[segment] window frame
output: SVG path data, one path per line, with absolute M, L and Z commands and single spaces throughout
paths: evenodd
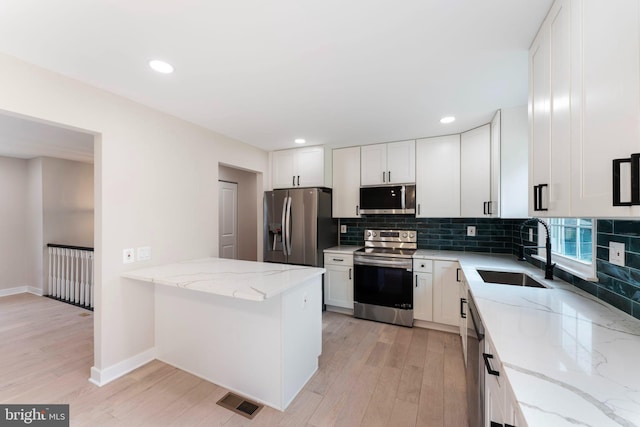
M 598 282 L 596 271 L 596 248 L 597 222 L 595 218 L 592 218 L 592 258 L 591 263 L 584 262 L 552 251 L 551 261 L 556 264 L 556 268 L 558 268 L 573 275 L 588 281 Z M 546 261 L 546 248 L 545 250 L 546 230 L 542 224 L 538 224 L 538 246 L 541 246 L 533 257 L 539 260 Z M 549 220 L 553 218 L 540 218 L 550 227 Z

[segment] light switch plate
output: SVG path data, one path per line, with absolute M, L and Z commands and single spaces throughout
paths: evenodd
M 146 246 L 144 247 L 138 247 L 137 250 L 137 260 L 140 261 L 146 261 L 151 260 L 151 248 L 150 246 Z
M 347 225 L 341 225 L 340 228 L 340 232 L 343 233 L 347 233 Z
M 610 242 L 609 247 L 609 262 L 613 264 L 621 266 L 625 266 L 625 244 L 620 242 Z
M 123 250 L 123 263 L 127 264 L 129 263 L 133 263 L 135 260 L 135 252 L 134 248 L 128 248 Z
M 476 226 L 467 226 L 467 236 L 471 236 L 472 237 L 476 236 Z

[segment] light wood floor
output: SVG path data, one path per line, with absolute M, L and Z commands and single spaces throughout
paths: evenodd
M 72 426 L 277 426 L 446 426 L 459 427 L 467 425 L 464 368 L 459 337 L 453 334 L 415 328 L 411 329 L 361 320 L 334 313 L 323 313 L 323 351 L 319 370 L 284 413 L 266 407 L 251 421 L 218 406 L 216 402 L 227 390 L 158 361 L 154 361 L 103 387 L 97 387 L 88 382 L 90 368 L 93 364 L 93 314 L 85 310 L 31 294 L 22 294 L 0 298 L 0 403 L 69 403 Z

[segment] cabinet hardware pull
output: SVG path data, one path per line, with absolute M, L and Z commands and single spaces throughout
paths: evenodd
M 385 179 L 386 175 L 386 172 L 383 171 L 383 183 L 387 181 Z
M 359 213 L 359 207 L 357 204 L 356 209 L 356 214 L 357 216 L 361 215 Z
M 297 179 L 297 185 L 300 186 L 300 177 L 298 174 Z
M 632 206 L 632 201 L 626 202 L 621 201 L 621 167 L 623 163 L 630 163 L 633 172 L 633 163 L 631 158 L 624 159 L 613 159 L 613 206 Z M 633 173 L 631 179 L 633 185 L 634 180 Z M 632 188 L 632 199 L 633 201 L 633 190 Z
M 488 354 L 483 352 L 482 354 L 487 371 L 490 375 L 499 376 L 501 372 L 492 369 L 491 365 L 490 364 L 489 359 L 493 359 L 494 356 L 492 354 Z
M 467 303 L 467 299 L 465 298 L 461 298 L 460 301 L 460 314 L 461 318 L 467 318 L 467 314 L 464 311 L 464 304 Z
M 418 285 L 418 276 L 416 273 L 415 278 L 415 286 L 417 289 Z
M 292 186 L 295 186 L 295 176 L 296 175 L 292 176 Z
M 487 201 L 483 202 L 483 214 L 486 215 L 487 213 L 487 202 L 485 202 Z
M 538 184 L 540 185 L 533 186 L 534 190 L 534 211 L 548 211 L 548 208 L 543 208 L 542 205 L 542 196 L 543 188 L 548 187 L 548 184 Z
M 492 201 L 488 201 L 487 204 L 488 207 L 487 210 L 488 215 L 492 215 L 493 214 L 492 209 Z
M 348 277 L 350 281 L 352 278 L 352 268 L 349 268 L 349 275 Z
M 388 171 L 388 181 L 391 182 L 391 171 Z
M 635 206 L 636 205 L 640 205 L 640 153 L 635 153 L 631 155 L 631 204 Z
M 418 215 L 420 215 L 421 205 L 419 202 L 418 207 Z
M 456 271 L 456 281 L 459 282 L 460 282 L 459 274 L 461 269 L 459 268 L 457 268 Z
M 343 262 L 345 260 L 343 259 L 337 258 L 333 258 L 333 261 L 339 262 Z

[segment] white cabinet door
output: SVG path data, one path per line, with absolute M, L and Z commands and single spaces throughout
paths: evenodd
M 415 140 L 387 143 L 387 181 L 392 184 L 397 183 L 412 183 L 416 181 L 415 172 Z
M 353 267 L 346 265 L 325 265 L 326 272 L 325 277 L 325 304 L 337 307 L 347 308 L 352 310 L 354 302 L 353 297 Z
M 414 319 L 418 320 L 429 321 L 433 321 L 433 277 L 431 273 L 418 273 L 414 275 L 414 288 L 413 301 Z
M 374 144 L 376 145 L 361 146 L 361 185 L 374 185 L 387 184 L 387 144 Z
M 296 154 L 295 150 L 284 150 L 280 151 L 274 151 L 272 154 L 272 184 L 273 188 L 290 188 L 295 186 L 296 164 Z
M 612 206 L 612 160 L 618 158 L 629 158 L 630 154 L 640 152 L 640 3 L 636 1 L 614 0 L 605 2 L 571 2 L 572 41 L 576 44 L 571 46 L 572 57 L 571 102 L 572 119 L 571 134 L 572 141 L 571 216 L 624 216 L 633 215 L 633 208 Z
M 466 367 L 467 361 L 467 343 L 468 339 L 467 335 L 468 319 L 468 285 L 466 282 L 465 278 L 461 277 L 462 280 L 459 282 L 460 288 L 460 324 L 459 332 L 461 337 L 463 354 Z M 461 272 L 460 274 L 462 276 L 464 275 Z
M 529 96 L 530 120 L 530 182 L 529 213 L 533 216 L 569 216 L 571 207 L 570 174 L 571 113 L 570 102 L 571 76 L 570 13 L 567 0 L 559 0 L 553 6 L 530 50 L 530 92 Z
M 415 182 L 415 140 L 391 143 L 370 145 L 361 147 L 361 185 L 380 185 L 404 183 L 411 183 Z
M 482 217 L 488 214 L 488 204 L 491 200 L 491 170 L 490 166 L 491 158 L 491 148 L 490 125 L 488 124 L 461 134 L 461 188 L 460 192 L 461 200 L 461 217 Z
M 315 146 L 311 147 L 307 147 L 296 150 L 296 185 L 302 187 L 317 187 L 324 186 L 325 158 L 324 147 L 320 146 Z
M 416 217 L 460 217 L 460 135 L 447 136 L 421 139 L 416 142 Z
M 525 218 L 529 216 L 528 198 L 529 194 L 529 157 L 528 153 L 529 141 L 529 131 L 527 105 L 501 109 L 500 116 L 500 199 L 499 214 L 501 218 Z
M 355 218 L 360 217 L 359 209 L 360 169 L 360 147 L 350 147 L 352 148 L 336 149 L 333 150 L 333 182 L 334 184 L 332 192 L 332 216 L 335 218 Z
M 433 300 L 433 321 L 439 323 L 459 327 L 460 317 L 459 305 L 460 299 L 459 283 L 457 281 L 457 277 L 458 263 L 453 261 L 446 261 L 434 260 L 434 267 Z
M 325 175 L 325 169 L 329 163 L 325 158 L 325 150 L 323 146 L 314 146 L 297 149 L 283 150 L 272 152 L 272 188 L 279 188 L 308 187 L 327 187 L 332 184 Z
M 500 178 L 501 174 L 501 111 L 498 110 L 491 121 L 490 128 L 490 196 L 489 203 L 487 207 L 487 215 L 493 217 L 500 217 L 501 207 L 501 185 L 500 187 L 501 182 Z

